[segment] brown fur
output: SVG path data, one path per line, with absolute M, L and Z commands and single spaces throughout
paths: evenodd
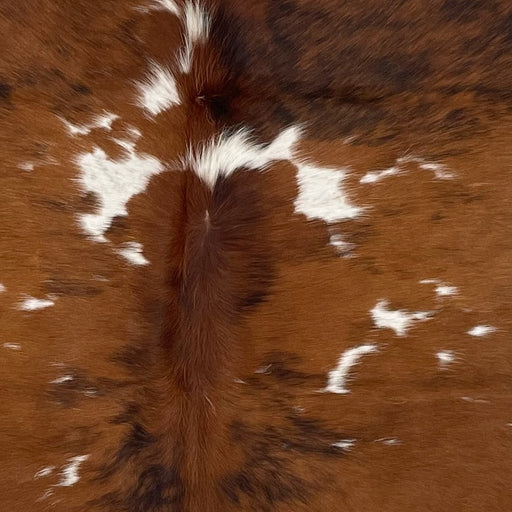
M 377 510 L 387 512 L 444 510 L 497 512 L 511 508 L 510 477 L 510 6 L 504 1 L 407 0 L 389 3 L 296 0 L 244 2 L 221 0 L 202 2 L 212 19 L 209 39 L 195 50 L 191 74 L 176 76 L 182 103 L 150 120 L 134 102 L 134 84 L 145 76 L 150 60 L 170 66 L 184 35 L 179 20 L 169 12 L 136 10 L 138 1 L 0 0 L 0 31 L 7 42 L 0 56 L 0 279 L 0 343 L 20 343 L 20 352 L 0 347 L 0 510 L 91 512 L 320 512 Z M 175 168 L 185 151 L 226 130 L 249 127 L 258 143 L 268 144 L 282 129 L 294 123 L 306 127 L 300 150 L 318 165 L 351 168 L 344 185 L 354 204 L 372 207 L 364 217 L 328 226 L 293 213 L 297 189 L 294 165 L 275 161 L 266 172 L 242 169 L 208 189 L 189 168 Z M 98 199 L 77 190 L 76 154 L 99 146 L 114 160 L 124 153 L 110 138 L 123 138 L 132 124 L 143 132 L 136 151 L 156 156 L 167 167 L 128 203 L 128 216 L 113 219 L 104 245 L 87 240 L 76 221 L 76 214 L 94 212 Z M 385 296 L 396 309 L 435 311 L 434 319 L 416 326 L 404 340 L 373 326 L 368 311 Z M 377 343 L 380 351 L 355 367 L 349 395 L 318 393 L 343 350 L 368 342 Z M 458 174 L 455 181 L 438 181 L 409 161 L 402 176 L 371 186 L 358 183 L 367 170 L 387 168 L 406 153 L 445 163 Z M 86 136 L 70 137 L 59 117 L 80 125 L 105 110 L 119 114 L 110 134 L 98 128 Z M 141 242 L 150 266 L 131 267 L 112 251 L 129 240 Z M 80 481 L 71 487 L 53 487 L 69 457 L 91 454 L 79 468 Z M 15 308 L 22 295 L 55 296 L 55 306 L 29 314 Z M 461 295 L 442 302 L 421 279 L 435 277 L 458 286 Z M 352 259 L 340 257 L 329 243 L 329 233 L 340 233 L 355 246 Z M 471 338 L 465 332 L 475 324 L 494 324 L 500 329 L 489 337 Z M 439 370 L 435 353 L 453 349 L 459 360 L 447 370 Z M 334 446 L 340 439 L 356 439 L 351 452 Z M 35 472 L 52 464 L 53 475 L 34 479 Z M 28 160 L 36 164 L 31 173 L 17 167 Z M 63 374 L 74 377 L 65 383 L 51 382 Z M 393 447 L 382 442 L 389 436 L 401 441 Z

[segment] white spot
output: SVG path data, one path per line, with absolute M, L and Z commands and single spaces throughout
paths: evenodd
M 48 476 L 55 470 L 55 466 L 48 466 L 43 468 L 34 474 L 34 479 L 37 479 Z
M 137 84 L 138 94 L 138 105 L 148 111 L 151 115 L 155 116 L 174 105 L 178 105 L 180 100 L 174 76 L 170 70 L 161 66 L 156 63 L 152 63 L 149 71 L 145 79 Z
M 361 356 L 377 352 L 377 346 L 373 344 L 365 344 L 346 350 L 339 359 L 337 367 L 328 373 L 328 383 L 324 390 L 324 391 L 338 394 L 345 394 L 351 392 L 346 387 L 346 381 L 351 368 L 358 363 Z
M 92 152 L 83 154 L 78 157 L 77 162 L 81 170 L 79 181 L 82 188 L 85 192 L 93 192 L 99 197 L 99 211 L 94 214 L 85 214 L 80 216 L 80 222 L 85 232 L 99 241 L 105 241 L 103 234 L 107 230 L 115 216 L 127 216 L 126 205 L 130 198 L 144 190 L 151 176 L 161 172 L 163 167 L 159 160 L 149 155 L 138 155 L 131 149 L 127 147 L 128 155 L 117 161 L 111 160 L 102 149 L 95 147 Z
M 60 384 L 71 381 L 75 378 L 71 375 L 64 375 L 64 376 L 57 378 L 50 382 L 53 384 Z
M 112 125 L 113 121 L 119 118 L 119 116 L 115 114 L 104 111 L 104 113 L 93 118 L 92 122 L 86 125 L 74 125 L 70 123 L 66 120 L 62 118 L 60 118 L 65 125 L 71 135 L 86 135 L 90 133 L 92 129 L 102 128 L 110 132 Z
M 434 172 L 435 178 L 440 179 L 451 179 L 455 176 L 450 172 L 445 169 L 447 169 L 445 165 L 437 163 L 419 163 L 419 167 L 424 170 L 429 170 Z
M 435 284 L 439 282 L 439 280 L 437 279 L 424 279 L 420 281 L 420 284 Z
M 30 162 L 23 162 L 18 165 L 18 168 L 24 171 L 31 172 L 29 171 L 33 171 L 34 167 L 34 163 Z
M 477 337 L 481 337 L 496 331 L 496 328 L 490 325 L 478 325 L 466 332 L 470 335 Z
M 342 187 L 342 183 L 346 176 L 346 171 L 334 169 L 318 167 L 314 165 L 305 163 L 296 163 L 298 169 L 297 174 L 297 180 L 299 188 L 299 192 L 294 204 L 296 213 L 302 213 L 309 219 L 320 219 L 328 223 L 332 223 L 354 218 L 361 214 L 363 209 L 350 204 L 346 194 Z
M 189 148 L 187 156 L 182 162 L 183 167 L 190 166 L 200 179 L 212 189 L 219 176 L 229 176 L 238 169 L 244 168 L 252 170 L 259 169 L 265 169 L 271 162 L 279 160 L 288 160 L 292 158 L 294 145 L 298 142 L 301 130 L 297 127 L 291 127 L 284 130 L 275 138 L 273 142 L 265 146 L 252 142 L 250 134 L 247 130 L 242 129 L 230 134 L 222 133 L 217 137 L 212 139 L 203 145 L 197 150 Z
M 54 305 L 54 301 L 46 299 L 38 299 L 30 296 L 26 296 L 26 297 L 23 301 L 18 304 L 18 309 L 26 311 L 32 311 L 47 308 Z
M 435 290 L 437 295 L 441 297 L 442 296 L 450 296 L 455 295 L 459 292 L 458 291 L 457 287 L 445 285 L 438 285 Z
M 134 140 L 135 140 L 141 137 L 142 135 L 141 131 L 138 128 L 131 126 L 127 128 L 127 132 L 131 135 Z
M 376 439 L 375 442 L 379 442 L 388 446 L 390 446 L 399 445 L 403 443 L 398 439 L 396 438 L 387 437 L 383 438 Z
M 112 138 L 113 141 L 128 152 L 129 153 L 130 153 L 134 151 L 136 146 L 136 142 L 133 141 L 120 139 L 116 138 Z
M 3 347 L 7 349 L 18 351 L 22 349 L 21 345 L 16 343 L 11 343 L 7 342 L 3 344 Z
M 439 363 L 440 367 L 444 367 L 451 363 L 455 361 L 455 356 L 453 351 L 438 351 L 436 355 L 439 361 Z
M 458 288 L 441 282 L 439 279 L 424 279 L 420 281 L 420 284 L 437 284 L 435 291 L 437 296 L 439 297 L 457 295 L 458 293 Z
M 356 245 L 345 241 L 342 236 L 343 235 L 337 234 L 332 234 L 330 237 L 329 244 L 333 246 L 336 250 L 339 255 L 345 258 L 353 257 L 350 251 L 356 247 Z
M 148 7 L 149 10 L 164 10 L 168 11 L 177 16 L 179 15 L 179 9 L 176 3 L 172 0 L 153 0 L 153 4 Z
M 265 366 L 257 369 L 254 373 L 259 374 L 270 374 L 271 372 L 271 368 L 272 364 L 269 364 Z
M 234 382 L 240 384 L 246 384 L 246 382 L 241 379 L 237 378 L 233 379 Z
M 6 287 L 1 283 L 0 284 L 0 293 L 2 293 L 6 291 Z
M 338 448 L 339 448 L 345 451 L 349 451 L 353 446 L 354 445 L 356 440 L 354 439 L 343 439 L 335 443 L 331 444 L 331 446 Z
M 80 466 L 83 462 L 89 458 L 89 455 L 81 455 L 83 456 L 78 456 L 68 459 L 68 464 L 63 467 L 61 474 L 61 479 L 57 486 L 63 486 L 67 487 L 75 484 L 79 481 L 78 470 Z
M 119 116 L 112 113 L 106 112 L 99 116 L 95 117 L 91 126 L 91 127 L 96 128 L 102 128 L 108 131 L 112 130 L 112 124 L 115 120 L 119 118 Z
M 389 328 L 393 330 L 397 336 L 405 336 L 408 330 L 414 321 L 420 321 L 427 320 L 432 313 L 426 312 L 415 312 L 411 313 L 401 310 L 390 310 L 388 307 L 388 301 L 384 300 L 379 300 L 374 308 L 370 312 L 374 323 L 377 328 Z
M 182 73 L 189 73 L 191 69 L 194 45 L 205 41 L 208 36 L 210 24 L 210 19 L 207 13 L 201 7 L 199 3 L 187 2 L 184 12 L 183 19 L 185 34 L 184 46 L 181 51 L 178 57 L 178 64 Z
M 386 177 L 396 175 L 400 173 L 400 167 L 394 166 L 387 169 L 367 172 L 360 180 L 360 183 L 365 184 L 370 184 L 376 183 Z
M 65 125 L 71 135 L 85 135 L 89 134 L 91 130 L 88 126 L 82 125 L 74 125 L 70 123 L 64 119 L 60 118 Z
M 476 399 L 471 397 L 465 396 L 464 396 L 460 398 L 464 401 L 465 401 L 473 403 L 490 403 L 489 400 L 481 399 Z
M 134 265 L 147 265 L 149 262 L 142 253 L 143 246 L 138 242 L 125 242 L 122 247 L 116 251 L 128 261 Z

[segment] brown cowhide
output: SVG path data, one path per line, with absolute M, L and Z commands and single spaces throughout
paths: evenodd
M 511 36 L 511 4 L 505 0 L 0 0 L 0 485 L 0 512 L 503 512 L 511 509 Z

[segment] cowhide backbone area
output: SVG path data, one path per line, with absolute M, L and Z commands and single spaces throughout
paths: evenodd
M 510 184 L 511 151 L 510 2 L 501 0 L 0 0 L 0 475 L 0 512 L 501 512 L 511 509 Z

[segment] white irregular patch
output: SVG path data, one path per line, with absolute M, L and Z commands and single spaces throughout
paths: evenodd
M 60 384 L 71 381 L 75 378 L 71 375 L 64 375 L 53 380 L 51 383 L 56 384 Z
M 457 295 L 458 293 L 458 288 L 453 286 L 445 285 L 438 285 L 435 290 L 437 295 L 440 297 L 447 296 Z
M 398 439 L 396 438 L 387 437 L 383 437 L 385 438 L 380 438 L 375 440 L 375 442 L 379 442 L 388 446 L 390 446 L 399 445 L 403 443 Z
M 346 387 L 346 382 L 351 368 L 358 363 L 361 357 L 365 355 L 377 352 L 377 346 L 374 344 L 366 344 L 354 347 L 343 352 L 338 361 L 337 367 L 328 373 L 328 383 L 324 390 L 324 391 L 338 394 L 346 394 L 350 392 Z
M 61 474 L 61 479 L 57 486 L 62 486 L 66 487 L 71 486 L 75 484 L 79 481 L 78 471 L 80 466 L 83 462 L 89 458 L 89 455 L 81 455 L 68 459 L 68 464 L 63 467 Z
M 424 159 L 420 157 L 416 157 L 412 155 L 407 155 L 397 159 L 397 163 L 400 165 L 404 163 L 416 163 L 420 169 L 429 171 L 433 171 L 436 179 L 452 179 L 455 177 L 454 173 L 448 171 L 446 165 L 434 162 L 429 162 Z
M 153 0 L 152 4 L 147 8 L 150 10 L 164 10 L 170 12 L 178 17 L 180 13 L 178 6 L 174 0 Z
M 182 73 L 189 73 L 191 69 L 194 47 L 197 44 L 206 41 L 209 33 L 210 23 L 210 18 L 207 12 L 203 10 L 199 3 L 190 2 L 187 2 L 183 13 L 184 37 L 184 45 L 178 57 L 178 65 Z
M 151 176 L 162 172 L 163 167 L 160 161 L 153 156 L 136 154 L 131 146 L 126 146 L 127 155 L 119 160 L 111 160 L 102 149 L 95 147 L 92 152 L 80 155 L 77 159 L 77 163 L 81 171 L 81 175 L 78 180 L 84 192 L 92 192 L 99 197 L 99 211 L 94 214 L 84 214 L 79 217 L 80 224 L 86 233 L 92 236 L 98 241 L 105 241 L 104 233 L 110 225 L 114 217 L 127 215 L 126 206 L 131 197 L 143 191 L 146 187 Z
M 356 440 L 354 439 L 343 439 L 335 443 L 331 444 L 331 446 L 338 448 L 339 448 L 345 451 L 349 451 L 353 446 L 354 445 Z
M 174 75 L 169 69 L 163 67 L 158 64 L 153 62 L 148 73 L 143 81 L 137 84 L 138 96 L 137 102 L 139 106 L 154 116 L 171 107 L 180 104 L 180 99 Z
M 6 291 L 6 287 L 1 283 L 0 284 L 0 293 L 2 293 Z
M 409 312 L 401 310 L 392 310 L 388 308 L 388 301 L 383 299 L 378 301 L 375 307 L 370 312 L 374 323 L 377 328 L 388 328 L 393 330 L 397 336 L 405 336 L 408 330 L 414 322 L 426 320 L 431 316 L 432 312 Z
M 55 304 L 54 300 L 46 299 L 39 299 L 31 296 L 27 296 L 18 304 L 18 309 L 26 311 L 33 311 L 47 308 L 52 306 Z
M 134 265 L 146 265 L 150 263 L 144 256 L 142 252 L 143 250 L 142 244 L 138 242 L 125 242 L 116 252 L 122 256 L 128 261 Z
M 457 287 L 453 286 L 443 283 L 438 279 L 424 279 L 420 281 L 420 284 L 437 284 L 435 291 L 437 296 L 440 297 L 457 295 L 459 291 Z
M 329 244 L 334 247 L 339 255 L 345 258 L 349 258 L 353 256 L 350 251 L 356 247 L 356 245 L 352 243 L 347 242 L 344 240 L 342 235 L 338 234 L 332 234 L 329 240 Z
M 220 176 L 228 177 L 238 169 L 243 168 L 251 170 L 263 170 L 271 163 L 278 160 L 288 160 L 292 158 L 294 145 L 298 142 L 301 130 L 297 127 L 291 127 L 284 130 L 268 145 L 257 144 L 251 140 L 250 133 L 246 130 L 242 129 L 230 134 L 223 133 L 197 148 L 189 148 L 187 155 L 182 161 L 183 166 L 190 166 L 200 179 L 212 189 Z
M 45 467 L 35 473 L 33 478 L 36 479 L 42 478 L 48 476 L 53 473 L 54 469 L 55 471 L 55 466 L 48 466 L 46 467 Z
M 254 373 L 259 374 L 270 374 L 271 372 L 271 370 L 272 364 L 271 364 L 266 365 L 266 366 L 258 368 Z
M 4 348 L 16 351 L 20 351 L 22 349 L 21 345 L 16 343 L 11 343 L 7 342 L 2 344 Z
M 445 165 L 437 163 L 431 163 L 425 162 L 427 163 L 420 163 L 419 166 L 421 169 L 426 170 L 433 171 L 435 178 L 440 179 L 454 179 L 454 174 L 448 171 Z
M 475 337 L 481 337 L 496 331 L 496 327 L 489 325 L 478 325 L 467 331 L 467 335 L 468 334 Z
M 490 401 L 489 400 L 481 399 L 474 398 L 466 396 L 464 396 L 460 398 L 464 401 L 474 403 L 490 403 Z
M 24 171 L 29 172 L 34 170 L 34 163 L 30 162 L 23 162 L 18 165 L 18 168 Z
M 367 172 L 360 180 L 360 183 L 365 184 L 373 184 L 378 182 L 387 177 L 400 174 L 401 170 L 398 166 L 393 166 L 389 168 L 381 170 Z
M 61 118 L 61 120 L 65 125 L 71 135 L 86 135 L 90 133 L 93 129 L 102 128 L 108 131 L 112 130 L 112 123 L 120 117 L 115 114 L 105 111 L 104 113 L 93 118 L 92 122 L 86 125 L 74 125 L 70 123 L 65 119 Z
M 346 171 L 328 168 L 319 167 L 312 164 L 297 162 L 297 180 L 299 188 L 299 192 L 294 204 L 296 213 L 302 213 L 309 219 L 320 219 L 328 223 L 332 223 L 354 218 L 360 215 L 364 209 L 350 204 L 346 194 L 342 187 L 342 183 L 346 176 Z
M 446 351 L 441 351 L 437 352 L 436 356 L 437 356 L 440 367 L 445 367 L 456 360 L 455 355 L 453 351 L 445 350 Z

